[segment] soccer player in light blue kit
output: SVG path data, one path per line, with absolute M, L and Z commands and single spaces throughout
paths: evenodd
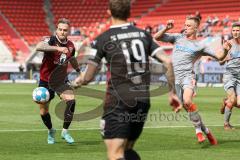
M 233 38 L 230 42 L 232 46 L 230 50 L 228 55 L 224 61 L 220 62 L 220 64 L 222 64 L 226 63 L 226 71 L 225 71 L 223 79 L 224 83 L 224 88 L 227 94 L 227 98 L 225 99 L 224 100 L 224 104 L 221 109 L 221 113 L 224 114 L 224 128 L 225 130 L 229 130 L 234 129 L 232 125 L 230 123 L 230 119 L 232 111 L 233 106 L 240 108 L 240 23 L 234 23 L 232 26 L 232 34 Z
M 204 132 L 209 141 L 212 145 L 216 145 L 217 141 L 214 137 L 210 131 L 204 124 L 198 111 L 196 104 L 193 103 L 193 97 L 195 82 L 193 75 L 193 66 L 195 61 L 202 56 L 206 56 L 208 55 L 215 58 L 219 60 L 223 60 L 226 56 L 231 46 L 228 42 L 224 43 L 223 48 L 218 51 L 214 51 L 209 47 L 208 47 L 197 39 L 197 32 L 200 24 L 200 20 L 196 17 L 188 17 L 185 22 L 185 30 L 183 34 L 166 34 L 166 32 L 174 27 L 174 23 L 173 20 L 169 20 L 165 28 L 164 28 L 154 35 L 154 38 L 159 41 L 168 42 L 175 44 L 174 45 L 172 57 L 172 61 L 174 70 L 175 78 L 175 86 L 177 94 L 183 105 L 185 109 L 189 114 L 189 117 L 193 124 L 195 128 L 199 144 L 205 141 Z

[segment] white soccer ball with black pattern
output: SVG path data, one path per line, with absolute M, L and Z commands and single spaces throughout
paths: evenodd
M 49 101 L 50 95 L 48 90 L 44 87 L 38 87 L 34 89 L 33 92 L 32 97 L 33 95 L 33 100 L 37 103 L 45 103 Z

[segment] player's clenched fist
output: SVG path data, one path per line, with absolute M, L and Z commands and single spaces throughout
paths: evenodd
M 174 20 L 169 20 L 167 21 L 166 30 L 169 30 L 173 28 L 174 26 Z
M 181 102 L 180 101 L 175 93 L 171 93 L 170 91 L 169 96 L 169 102 L 170 106 L 174 107 L 173 108 L 173 111 L 176 113 L 178 113 L 182 108 Z
M 231 49 L 232 45 L 230 41 L 225 41 L 223 44 L 223 48 L 228 51 Z

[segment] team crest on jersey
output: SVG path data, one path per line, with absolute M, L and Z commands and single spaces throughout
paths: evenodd
M 67 57 L 67 55 L 63 53 L 64 54 L 61 54 L 59 61 L 60 66 L 61 65 L 66 61 Z

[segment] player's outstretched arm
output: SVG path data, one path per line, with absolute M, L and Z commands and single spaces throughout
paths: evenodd
M 73 68 L 78 72 L 80 72 L 79 66 L 80 67 L 76 58 L 75 57 L 71 57 L 73 58 L 70 58 L 69 62 L 70 62 Z
M 224 65 L 226 61 L 224 59 L 223 61 L 219 61 L 220 66 L 221 65 Z
M 178 112 L 182 109 L 182 106 L 180 101 L 176 94 L 175 87 L 175 79 L 173 69 L 171 58 L 168 56 L 163 52 L 157 52 L 155 56 L 156 59 L 163 63 L 163 64 L 167 69 L 166 76 L 168 81 L 169 91 L 169 96 L 168 101 L 169 99 L 169 104 L 173 107 L 173 111 L 177 113 Z
M 160 41 L 162 37 L 164 34 L 165 33 L 169 30 L 173 28 L 174 26 L 174 21 L 173 20 L 169 20 L 168 19 L 167 24 L 163 29 L 158 32 L 153 36 L 155 40 Z
M 171 58 L 167 55 L 161 50 L 160 51 L 156 53 L 154 59 L 155 57 L 158 61 L 162 62 L 164 66 L 167 70 L 166 75 L 166 77 L 168 81 L 169 91 L 173 93 L 175 93 L 175 87 L 174 83 L 175 79 L 173 69 Z
M 90 63 L 86 66 L 86 70 L 79 75 L 74 81 L 73 83 L 77 86 L 74 87 L 78 86 L 80 87 L 82 85 L 86 85 L 93 80 L 94 77 L 96 72 L 98 71 L 98 67 L 95 65 Z
M 223 61 L 228 54 L 228 53 L 232 46 L 230 42 L 231 41 L 228 41 L 224 42 L 223 46 L 223 50 L 216 51 L 218 52 L 216 53 L 214 58 L 215 58 L 219 61 Z
M 220 65 L 224 65 L 229 59 L 228 55 L 224 60 L 220 61 L 219 62 Z
M 36 47 L 37 52 L 38 51 L 47 52 L 53 52 L 57 51 L 63 53 L 67 53 L 69 52 L 67 48 L 65 47 L 52 46 L 47 43 L 43 41 L 42 41 L 38 43 Z

